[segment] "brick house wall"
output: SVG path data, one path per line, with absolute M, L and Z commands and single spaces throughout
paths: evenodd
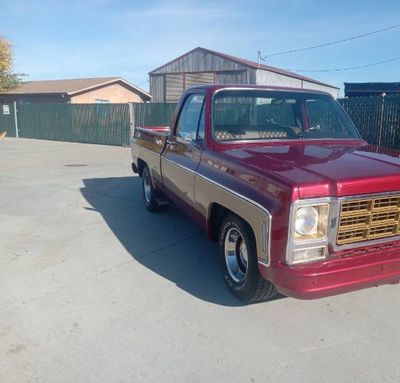
M 96 103 L 96 100 L 102 100 L 110 103 L 114 103 L 143 102 L 145 101 L 140 94 L 136 93 L 129 89 L 121 83 L 116 83 L 108 85 L 75 95 L 71 96 L 70 103 Z

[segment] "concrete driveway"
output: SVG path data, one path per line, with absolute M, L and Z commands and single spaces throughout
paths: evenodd
M 303 301 L 285 298 L 262 304 L 244 306 L 230 295 L 221 278 L 216 257 L 216 245 L 207 241 L 204 233 L 174 208 L 159 214 L 148 213 L 143 207 L 139 179 L 131 174 L 129 148 L 8 138 L 0 141 L 0 383 L 21 382 L 285 382 L 400 382 L 400 286 L 385 286 L 316 301 Z

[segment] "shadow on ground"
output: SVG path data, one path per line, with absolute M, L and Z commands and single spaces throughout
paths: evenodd
M 154 272 L 176 284 L 180 288 L 202 300 L 226 306 L 241 306 L 240 301 L 233 297 L 225 285 L 220 272 L 217 255 L 217 245 L 207 240 L 204 232 L 188 218 L 174 207 L 159 213 L 150 213 L 143 206 L 141 190 L 141 179 L 137 177 L 117 177 L 113 178 L 83 179 L 84 186 L 80 191 L 95 211 L 101 214 L 105 221 L 118 239 L 135 260 Z

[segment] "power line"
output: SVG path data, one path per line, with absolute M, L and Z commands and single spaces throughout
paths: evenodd
M 146 80 L 135 85 L 139 86 L 143 85 L 147 83 L 149 83 L 149 79 L 146 79 Z
M 400 56 L 398 57 L 397 57 L 373 63 L 365 64 L 357 66 L 341 68 L 325 69 L 292 69 L 292 71 L 297 72 L 315 72 L 313 73 L 320 72 L 334 72 L 347 71 L 359 69 L 367 68 L 391 62 L 400 60 Z
M 390 30 L 400 28 L 400 24 L 396 24 L 388 27 L 383 28 L 370 32 L 362 34 L 356 35 L 342 39 L 328 42 L 316 45 L 295 49 L 283 51 L 273 52 L 275 53 L 268 54 L 259 58 L 264 61 L 269 57 L 287 54 L 300 52 L 319 48 L 329 46 L 335 45 L 341 43 L 346 42 L 376 34 Z

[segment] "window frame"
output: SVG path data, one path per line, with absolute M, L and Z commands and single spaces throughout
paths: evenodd
M 176 121 L 173 134 L 177 139 L 181 139 L 187 142 L 200 142 L 204 141 L 204 138 L 199 139 L 199 132 L 200 124 L 202 117 L 205 113 L 205 104 L 206 98 L 205 93 L 201 92 L 194 92 L 188 94 L 185 98 L 181 107 L 178 115 Z M 195 96 L 199 96 L 203 97 L 202 105 L 201 106 L 198 121 L 197 119 L 196 133 L 195 138 L 190 139 L 182 137 L 177 135 L 180 121 L 185 108 L 191 101 Z M 203 130 L 205 134 L 205 116 L 204 119 L 204 126 Z

